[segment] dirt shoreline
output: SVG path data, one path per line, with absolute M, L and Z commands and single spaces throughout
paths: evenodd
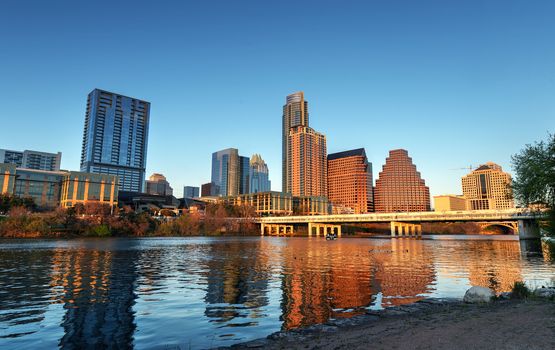
M 232 346 L 231 349 L 250 349 L 254 348 L 273 349 L 461 349 L 555 349 L 555 302 L 547 300 L 528 300 L 522 301 L 504 300 L 486 304 L 465 304 L 459 300 L 447 299 L 427 299 L 414 304 L 386 309 L 380 312 L 372 312 L 349 319 L 333 320 L 325 324 L 287 332 L 277 332 L 264 339 L 260 339 Z

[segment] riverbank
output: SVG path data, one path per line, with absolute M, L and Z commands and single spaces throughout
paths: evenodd
M 254 348 L 275 349 L 454 349 L 555 349 L 555 302 L 545 299 L 523 300 L 502 300 L 487 304 L 466 304 L 457 299 L 427 299 L 410 305 L 390 308 L 380 311 L 371 311 L 366 314 L 348 319 L 333 320 L 325 324 L 292 331 L 275 333 L 266 338 L 232 346 L 233 349 L 250 349 Z

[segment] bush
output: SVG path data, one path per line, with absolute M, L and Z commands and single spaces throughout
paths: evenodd
M 514 299 L 524 299 L 528 298 L 531 294 L 531 293 L 530 289 L 526 286 L 524 282 L 520 281 L 516 281 L 513 286 L 511 293 L 511 298 Z
M 104 224 L 100 224 L 102 225 L 97 225 L 90 228 L 88 232 L 89 237 L 90 236 L 99 237 L 106 237 L 111 236 L 111 232 L 109 227 Z

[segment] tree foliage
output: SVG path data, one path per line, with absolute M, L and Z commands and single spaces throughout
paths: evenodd
M 531 145 L 529 144 L 517 154 L 513 155 L 512 162 L 516 177 L 513 183 L 513 189 L 515 197 L 520 204 L 527 205 L 533 203 L 541 203 L 545 204 L 550 208 L 555 208 L 555 134 L 549 136 L 547 141 L 541 141 Z

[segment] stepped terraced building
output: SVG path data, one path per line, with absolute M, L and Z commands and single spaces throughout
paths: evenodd
M 390 152 L 376 182 L 374 195 L 376 212 L 410 212 L 429 211 L 431 210 L 429 190 L 409 155 L 407 151 L 403 149 L 390 150 Z

